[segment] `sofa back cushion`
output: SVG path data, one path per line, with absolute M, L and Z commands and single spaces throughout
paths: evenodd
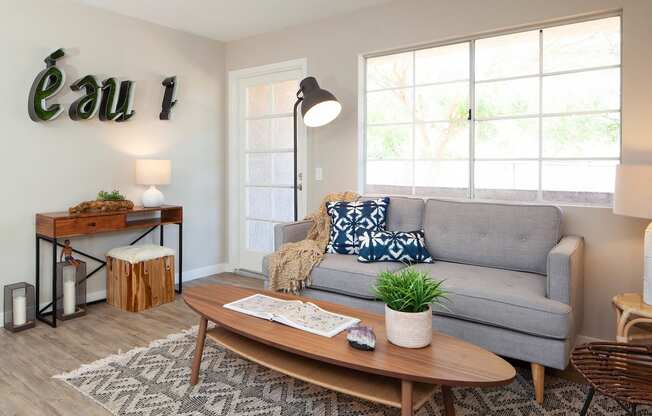
M 386 230 L 391 231 L 413 231 L 420 230 L 424 227 L 422 222 L 425 203 L 423 199 L 419 198 L 402 197 L 398 196 L 390 196 L 390 204 L 388 209 Z M 379 197 L 367 196 L 362 196 L 360 200 L 371 200 L 376 199 Z
M 561 236 L 561 210 L 553 206 L 523 205 L 429 199 L 425 202 L 424 227 L 427 248 L 434 259 L 469 264 L 546 274 L 547 257 L 549 252 L 557 243 Z

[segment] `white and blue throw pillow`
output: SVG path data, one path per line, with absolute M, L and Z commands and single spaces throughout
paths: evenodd
M 360 243 L 358 260 L 361 262 L 371 262 L 388 261 L 408 263 L 431 263 L 434 261 L 425 246 L 424 232 L 421 230 L 417 231 L 404 232 L 382 231 L 368 231 L 362 234 L 359 238 Z
M 385 229 L 387 212 L 390 199 L 386 197 L 373 200 L 358 201 L 348 202 L 342 201 L 326 203 L 327 212 L 331 219 L 331 230 L 329 242 L 326 251 L 328 253 L 351 254 L 358 254 L 359 237 L 366 231 L 380 231 Z

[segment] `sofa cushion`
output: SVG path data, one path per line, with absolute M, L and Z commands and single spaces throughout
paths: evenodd
M 423 199 L 417 198 L 390 196 L 390 204 L 387 215 L 387 225 L 386 229 L 389 231 L 408 231 L 419 230 L 423 228 L 422 220 L 425 204 Z M 360 200 L 371 200 L 379 197 L 363 196 Z
M 447 308 L 435 307 L 433 313 L 501 327 L 535 335 L 565 340 L 572 332 L 572 313 L 571 306 L 546 298 L 546 278 L 538 274 L 454 263 L 440 261 L 432 264 L 419 264 L 414 266 L 416 270 L 428 272 L 432 278 L 445 281 L 443 285 L 445 290 L 450 291 L 449 300 L 446 304 Z
M 358 239 L 362 232 L 368 230 L 372 231 L 383 230 L 386 228 L 387 207 L 390 201 L 388 197 L 365 201 L 358 201 L 348 202 L 344 201 L 330 202 L 326 202 L 326 209 L 331 221 L 330 239 L 326 249 L 326 253 L 353 254 L 358 254 L 359 243 Z
M 378 274 L 383 271 L 396 271 L 406 267 L 401 263 L 362 263 L 358 261 L 356 256 L 337 254 L 326 254 L 320 264 L 312 270 L 310 288 L 317 289 L 368 299 L 375 299 L 371 288 L 375 285 Z
M 359 237 L 359 253 L 358 260 L 361 262 L 375 262 L 382 261 L 399 262 L 407 264 L 420 263 L 432 263 L 433 260 L 425 247 L 425 241 L 424 234 L 422 230 L 416 231 L 366 231 Z
M 561 212 L 559 208 L 552 206 L 522 205 L 429 199 L 426 203 L 424 218 L 424 227 L 427 248 L 434 259 L 455 262 L 546 274 L 547 255 L 559 240 L 561 235 Z

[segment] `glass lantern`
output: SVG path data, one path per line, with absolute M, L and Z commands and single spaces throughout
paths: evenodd
M 11 332 L 17 332 L 34 327 L 36 311 L 35 302 L 35 290 L 33 285 L 23 282 L 4 286 L 4 328 Z
M 57 282 L 56 307 L 57 319 L 66 320 L 76 318 L 86 314 L 86 263 L 78 260 L 76 260 L 78 264 L 76 267 L 66 262 L 57 262 Z

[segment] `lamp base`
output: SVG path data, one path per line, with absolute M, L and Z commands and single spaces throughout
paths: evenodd
M 644 244 L 644 278 L 643 301 L 648 305 L 652 305 L 652 221 L 648 226 L 645 231 Z
M 162 192 L 158 190 L 155 186 L 152 185 L 143 193 L 142 198 L 142 202 L 144 207 L 158 207 L 164 204 L 164 196 Z

